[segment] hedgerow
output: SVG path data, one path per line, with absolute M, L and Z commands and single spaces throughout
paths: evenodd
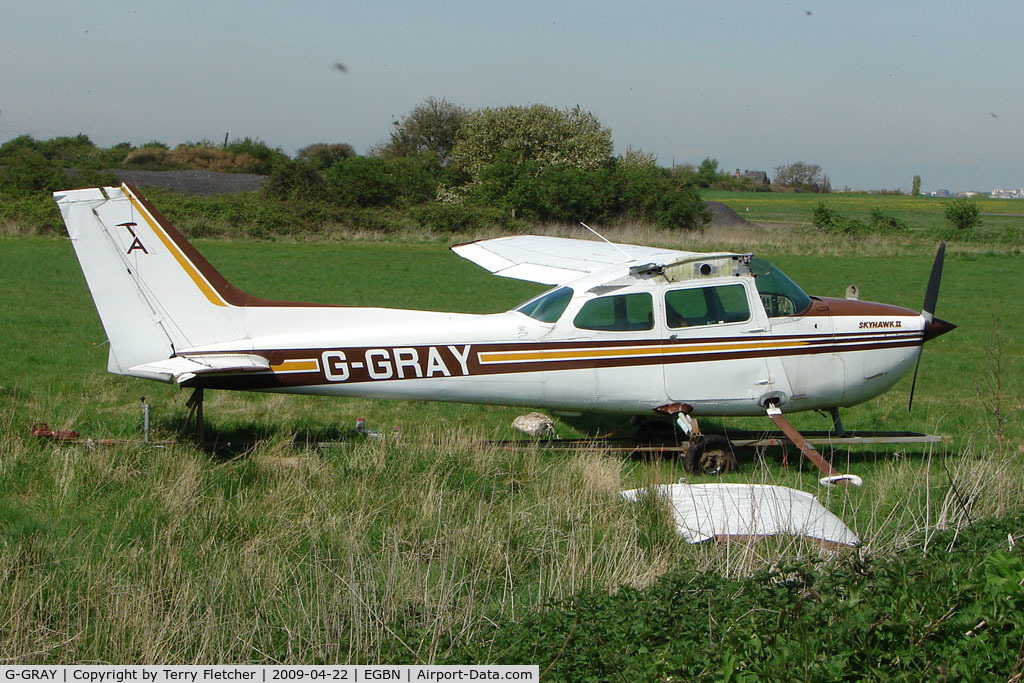
M 836 562 L 792 564 L 740 580 L 681 572 L 670 574 L 645 591 L 624 587 L 616 593 L 583 593 L 557 603 L 519 622 L 498 626 L 490 637 L 454 648 L 446 662 L 538 663 L 547 680 L 907 680 L 1019 680 L 1024 666 L 1024 556 L 1014 543 L 1024 529 L 1024 516 L 975 523 L 971 529 L 945 532 L 931 537 L 927 551 L 920 547 L 888 559 L 852 552 Z

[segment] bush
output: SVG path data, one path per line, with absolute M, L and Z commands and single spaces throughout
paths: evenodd
M 21 192 L 9 194 L 5 192 L 0 193 L 0 219 L 4 232 L 13 232 L 19 234 L 60 234 L 64 232 L 64 224 L 50 191 L 41 191 L 29 193 Z
M 659 207 L 653 218 L 654 223 L 664 229 L 701 230 L 710 221 L 710 213 L 697 191 L 693 188 L 686 188 L 678 187 L 662 196 Z
M 26 149 L 15 155 L 9 155 L 3 161 L 3 166 L 0 170 L 0 190 L 10 193 L 17 193 L 66 189 L 71 186 L 70 178 L 65 170 L 50 163 L 40 150 L 34 149 Z
M 738 579 L 680 571 L 669 572 L 644 591 L 626 586 L 612 594 L 586 590 L 513 621 L 495 626 L 493 632 L 455 645 L 438 663 L 484 661 L 496 664 L 534 662 L 553 680 L 990 680 L 1014 679 L 1022 669 L 1021 644 L 1024 640 L 1024 563 L 1019 546 L 1007 550 L 1007 537 L 1018 537 L 1023 519 L 1019 514 L 1002 521 L 975 522 L 969 529 L 936 533 L 929 552 L 907 552 L 889 559 L 851 552 L 824 566 L 807 561 L 784 564 L 772 571 Z
M 565 222 L 589 221 L 604 222 L 620 219 L 647 221 L 668 229 L 701 229 L 709 218 L 705 205 L 688 176 L 677 176 L 662 168 L 648 164 L 610 163 L 598 168 L 584 169 L 565 164 L 543 165 L 536 161 L 518 163 L 513 155 L 502 154 L 496 162 L 481 169 L 478 182 L 472 186 L 467 198 L 470 203 L 500 207 L 510 218 Z
M 263 174 L 269 174 L 276 166 L 290 162 L 289 157 L 279 148 L 272 148 L 266 143 L 258 139 L 245 138 L 230 141 L 222 150 L 239 158 L 256 159 L 259 163 L 254 171 L 247 171 Z
M 300 149 L 296 155 L 296 160 L 304 162 L 318 171 L 325 171 L 337 162 L 357 156 L 351 145 L 345 144 L 332 144 L 318 143 Z
M 72 137 L 59 137 L 44 141 L 37 141 L 27 135 L 17 137 L 0 146 L 0 164 L 17 163 L 20 157 L 40 154 L 53 168 L 71 168 L 99 170 L 119 165 L 132 148 L 129 143 L 120 143 L 108 149 L 97 148 L 86 135 L 80 134 Z
M 289 161 L 275 165 L 261 191 L 267 197 L 279 200 L 295 200 L 308 202 L 325 201 L 331 198 L 331 190 L 323 174 L 307 163 L 302 161 Z
M 621 170 L 620 210 L 621 216 L 652 222 L 660 227 L 668 229 L 699 230 L 710 220 L 710 215 L 695 186 L 695 176 L 689 172 L 676 173 L 659 167 L 627 168 Z
M 886 215 L 876 208 L 870 209 L 870 218 L 867 224 L 859 220 L 841 215 L 824 202 L 820 202 L 813 212 L 812 221 L 813 225 L 823 232 L 848 235 L 861 235 L 869 233 L 881 233 L 906 231 L 908 226 L 905 221 L 895 217 Z
M 184 168 L 206 170 L 217 172 L 262 173 L 266 171 L 265 166 L 262 161 L 246 153 L 238 153 L 208 145 L 204 143 L 189 143 L 178 146 L 168 154 L 172 164 Z
M 472 203 L 499 207 L 513 219 L 521 218 L 538 219 L 540 214 L 540 203 L 538 181 L 542 166 L 539 162 L 533 161 L 518 162 L 512 153 L 502 153 L 495 162 L 480 169 L 477 182 L 471 186 L 467 199 Z
M 433 202 L 412 208 L 412 216 L 419 226 L 430 231 L 443 234 L 464 233 L 470 233 L 496 225 L 507 225 L 503 212 L 499 209 L 493 209 L 481 206 L 468 206 L 464 205 L 438 202 Z
M 407 206 L 431 200 L 435 197 L 440 180 L 440 165 L 432 154 L 425 154 L 412 157 L 388 159 L 377 157 L 354 157 L 337 162 L 326 173 L 327 180 L 339 201 L 344 205 L 364 207 Z
M 843 216 L 824 202 L 820 202 L 813 212 L 812 219 L 813 225 L 821 231 L 826 233 L 850 235 L 859 235 L 868 232 L 867 225 L 855 219 Z
M 265 174 L 274 166 L 287 162 L 287 157 L 277 150 L 270 151 L 273 161 L 271 165 L 254 155 L 242 150 L 248 149 L 256 154 L 267 154 L 260 146 L 267 147 L 261 143 L 243 142 L 231 149 L 218 147 L 209 142 L 187 143 L 178 146 L 171 151 L 166 145 L 150 143 L 127 153 L 123 160 L 123 165 L 151 170 L 180 170 L 193 169 L 217 172 Z M 284 159 L 272 157 L 279 152 Z
M 137 149 L 130 151 L 125 157 L 123 161 L 125 165 L 133 167 L 146 168 L 152 170 L 162 170 L 172 165 L 170 151 L 167 146 L 162 144 L 158 145 L 152 143 L 149 143 Z
M 887 216 L 882 213 L 880 209 L 872 208 L 870 211 L 870 225 L 872 229 L 882 232 L 893 232 L 904 231 L 908 229 L 906 222 L 893 216 Z
M 961 197 L 950 202 L 946 205 L 944 217 L 959 230 L 964 231 L 970 230 L 981 225 L 980 211 L 977 204 L 967 197 Z

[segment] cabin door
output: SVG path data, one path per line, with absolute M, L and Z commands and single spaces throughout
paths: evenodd
M 725 414 L 757 414 L 759 401 L 772 392 L 788 394 L 789 386 L 779 358 L 772 354 L 768 321 L 752 283 L 735 281 L 724 284 L 705 284 L 674 287 L 665 290 L 663 302 L 665 315 L 664 372 L 667 393 L 672 400 L 693 405 L 699 412 Z

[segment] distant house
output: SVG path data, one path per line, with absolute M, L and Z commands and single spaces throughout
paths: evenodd
M 756 171 L 744 170 L 742 174 L 740 172 L 737 168 L 734 177 L 739 178 L 745 178 L 751 181 L 753 184 L 766 185 L 771 184 L 766 172 L 765 171 Z

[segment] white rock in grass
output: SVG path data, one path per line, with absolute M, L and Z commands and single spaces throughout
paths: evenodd
M 548 438 L 555 438 L 556 434 L 552 419 L 547 415 L 537 412 L 533 412 L 526 415 L 519 416 L 513 421 L 512 426 L 516 429 L 532 436 Z

